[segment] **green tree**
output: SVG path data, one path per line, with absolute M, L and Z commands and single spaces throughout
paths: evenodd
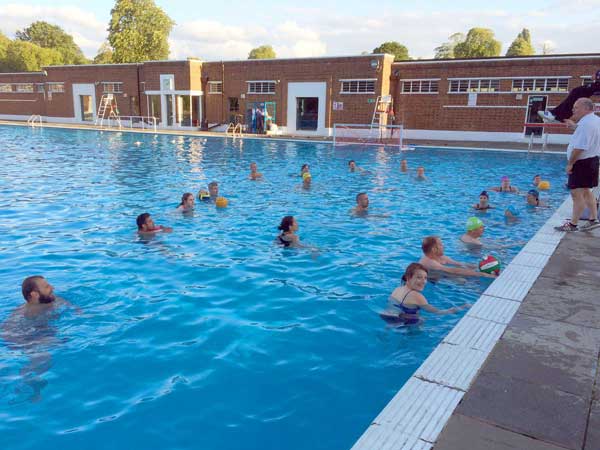
M 62 64 L 62 55 L 55 49 L 44 48 L 26 41 L 14 40 L 7 46 L 4 70 L 14 72 L 21 72 L 40 71 L 43 66 Z
M 435 53 L 434 59 L 451 59 L 455 57 L 454 51 L 457 44 L 465 41 L 466 37 L 463 33 L 454 33 L 449 37 L 447 42 L 434 49 Z
M 531 43 L 531 37 L 530 33 L 528 29 L 524 28 L 517 36 L 510 46 L 507 51 L 506 56 L 520 56 L 535 55 L 535 50 Z
M 383 43 L 379 46 L 373 49 L 373 54 L 377 54 L 386 53 L 394 55 L 394 61 L 401 61 L 410 59 L 409 54 L 407 47 L 395 41 L 389 41 Z
M 496 40 L 492 30 L 484 28 L 473 28 L 468 31 L 465 41 L 456 44 L 454 51 L 454 56 L 457 58 L 466 58 L 489 57 L 500 56 L 501 43 Z
M 108 30 L 108 41 L 113 50 L 112 61 L 116 63 L 127 63 L 167 59 L 169 55 L 168 37 L 175 23 L 170 18 L 166 13 L 151 0 L 117 0 L 111 12 L 111 17 Z
M 97 55 L 94 57 L 93 62 L 95 64 L 108 64 L 112 63 L 113 53 L 112 49 L 107 42 L 103 42 L 98 51 Z
M 56 50 L 62 55 L 62 64 L 84 64 L 88 62 L 80 48 L 74 41 L 72 36 L 68 34 L 60 27 L 43 21 L 38 21 L 33 23 L 28 27 L 21 31 L 16 32 L 16 40 L 27 42 L 37 45 L 43 48 Z
M 0 72 L 4 71 L 7 49 L 8 45 L 11 43 L 11 40 L 1 32 L 0 33 Z
M 249 52 L 248 59 L 276 59 L 276 53 L 271 45 L 263 45 L 253 49 Z

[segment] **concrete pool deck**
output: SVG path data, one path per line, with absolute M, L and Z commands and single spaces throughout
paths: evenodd
M 600 448 L 600 373 L 598 369 L 600 346 L 600 230 L 567 234 L 554 231 L 553 227 L 570 215 L 571 202 L 568 198 L 563 204 L 522 250 L 370 425 L 352 449 L 433 449 L 437 450 L 502 449 L 553 450 L 566 449 L 591 450 Z

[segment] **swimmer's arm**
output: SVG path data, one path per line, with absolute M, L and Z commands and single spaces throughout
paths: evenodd
M 160 231 L 167 233 L 169 233 L 173 231 L 173 228 L 171 227 L 166 227 L 161 225 L 160 227 L 159 225 Z
M 420 308 L 428 312 L 440 315 L 454 314 L 460 310 L 470 307 L 470 304 L 465 304 L 459 307 L 454 307 L 447 309 L 439 309 L 429 304 L 425 298 L 422 294 L 412 292 L 410 296 Z
M 454 275 L 463 276 L 470 276 L 490 278 L 496 278 L 496 275 L 492 274 L 488 274 L 483 272 L 479 272 L 471 269 L 460 267 L 449 267 L 441 266 L 440 270 L 446 273 Z

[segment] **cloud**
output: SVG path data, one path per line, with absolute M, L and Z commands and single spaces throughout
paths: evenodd
M 17 30 L 21 30 L 27 27 L 33 22 L 42 20 L 49 23 L 60 26 L 64 31 L 73 36 L 75 41 L 87 56 L 94 56 L 101 44 L 106 39 L 108 22 L 101 21 L 93 14 L 81 8 L 74 6 L 51 7 L 43 6 L 25 6 L 21 4 L 9 4 L 0 7 L 0 23 L 2 23 L 2 32 L 12 38 Z

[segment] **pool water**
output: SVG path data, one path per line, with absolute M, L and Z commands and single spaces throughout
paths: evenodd
M 0 346 L 0 448 L 12 449 L 309 449 L 348 449 L 401 386 L 463 315 L 437 316 L 425 313 L 422 326 L 393 328 L 378 317 L 408 263 L 419 260 L 421 238 L 432 233 L 443 237 L 449 257 L 475 263 L 483 255 L 468 252 L 458 240 L 481 190 L 499 184 L 501 175 L 511 175 L 513 184 L 527 191 L 536 172 L 553 184 L 542 196 L 551 208 L 527 210 L 523 196 L 490 193 L 490 202 L 498 208 L 479 214 L 486 225 L 485 237 L 504 244 L 529 240 L 564 198 L 564 156 L 425 148 L 403 153 L 397 150 L 313 143 L 0 127 L 0 298 L 0 321 L 6 321 Z M 31 274 L 44 274 L 59 295 L 75 305 L 47 316 L 27 319 L 10 314 L 21 304 L 20 282 Z M 423 294 L 441 309 L 475 301 L 490 281 L 457 279 L 428 284 Z M 197 192 L 215 179 L 230 205 L 224 209 L 197 202 L 194 214 L 184 215 L 175 211 L 183 192 Z M 300 239 L 315 249 L 283 249 L 273 243 L 281 217 L 290 214 L 298 218 Z M 136 235 L 135 216 L 147 210 L 158 224 L 172 226 L 175 231 L 144 240 Z M 368 217 L 350 216 L 356 193 L 368 192 L 371 204 Z M 302 163 L 309 163 L 313 179 L 310 190 L 303 189 L 299 173 Z M 511 203 L 521 211 L 519 221 L 507 224 L 501 211 Z M 493 251 L 505 264 L 520 251 L 518 246 Z M 265 181 L 248 181 L 249 162 L 256 161 Z M 417 166 L 424 165 L 428 181 L 417 181 L 413 175 Z M 353 158 L 366 172 L 348 173 L 347 161 Z M 402 158 L 408 159 L 410 175 L 398 171 Z

